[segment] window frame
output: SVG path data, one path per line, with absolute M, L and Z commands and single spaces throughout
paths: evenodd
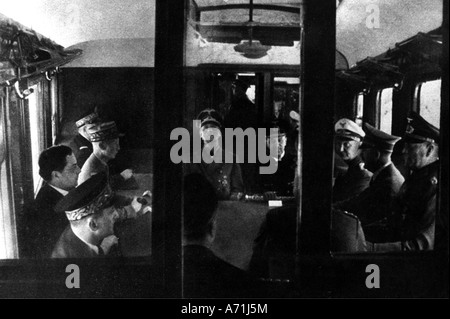
M 380 130 L 381 130 L 383 124 L 382 103 L 382 95 L 385 90 L 392 90 L 391 93 L 390 106 L 391 104 L 390 111 L 390 120 L 387 122 L 390 122 L 390 130 L 387 132 L 384 130 L 387 134 L 392 134 L 393 118 L 394 106 L 394 94 L 395 90 L 394 87 L 386 87 L 378 90 L 376 95 L 377 115 L 378 121 L 377 125 Z

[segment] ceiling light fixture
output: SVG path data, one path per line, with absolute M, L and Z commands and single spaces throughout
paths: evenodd
M 271 46 L 262 45 L 259 40 L 253 40 L 253 28 L 256 24 L 253 21 L 253 0 L 250 0 L 249 7 L 249 20 L 247 24 L 248 29 L 249 39 L 247 40 L 242 40 L 238 45 L 234 46 L 234 51 L 241 53 L 244 57 L 248 58 L 255 59 L 263 57 L 267 55 L 267 51 L 271 49 Z

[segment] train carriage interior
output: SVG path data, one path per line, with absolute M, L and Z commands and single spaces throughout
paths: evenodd
M 257 283 L 244 297 L 261 297 L 253 288 L 262 287 L 266 298 L 448 297 L 448 2 L 440 0 L 395 1 L 391 0 L 173 0 L 124 0 L 11 1 L 2 1 L 0 16 L 0 297 L 130 297 L 171 298 L 190 297 L 186 279 L 185 226 L 183 182 L 191 172 L 204 174 L 219 197 L 214 216 L 214 231 L 208 247 L 213 254 L 240 271 L 253 275 Z M 337 212 L 334 200 L 334 183 L 351 170 L 350 165 L 336 150 L 335 124 L 342 118 L 350 119 L 362 131 L 366 124 L 389 135 L 404 137 L 413 111 L 439 131 L 439 170 L 434 217 L 442 221 L 444 243 L 436 244 L 427 251 L 373 251 L 367 248 L 373 230 L 351 211 Z M 49 255 L 37 257 L 30 237 L 29 211 L 46 182 L 40 175 L 39 155 L 52 145 L 70 146 L 82 172 L 88 167 L 82 163 L 78 120 L 95 111 L 100 120 L 86 125 L 88 131 L 100 123 L 115 122 L 120 145 L 116 155 L 108 160 L 108 180 L 121 175 L 120 183 L 112 187 L 117 195 L 144 202 L 137 218 L 120 221 L 116 229 L 118 257 L 57 259 Z M 216 140 L 203 138 L 209 128 L 216 128 L 224 139 L 213 150 L 223 149 L 242 161 L 211 166 L 193 160 L 196 150 L 201 152 Z M 277 128 L 277 147 L 284 142 L 276 161 L 279 175 L 271 179 L 260 171 L 272 161 L 263 162 L 261 152 L 269 152 L 273 128 Z M 390 158 L 404 181 L 412 174 L 405 160 L 406 142 L 402 139 L 392 147 Z M 72 262 L 87 270 L 83 289 L 73 290 L 65 288 L 66 266 Z M 381 289 L 367 289 L 365 282 L 367 264 L 378 264 L 383 274 Z M 174 161 L 173 147 L 179 142 L 173 131 L 187 132 L 189 153 L 182 163 Z M 251 133 L 231 137 L 233 144 L 228 149 L 227 130 L 238 128 Z M 206 118 L 201 115 L 206 108 L 216 110 Z M 149 192 L 151 201 L 141 201 Z M 122 177 L 131 170 L 131 177 Z

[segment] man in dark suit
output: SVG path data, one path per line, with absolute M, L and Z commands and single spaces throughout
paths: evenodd
M 254 102 L 250 100 L 246 93 L 249 88 L 249 83 L 241 79 L 236 79 L 232 84 L 232 98 L 230 108 L 227 114 L 225 115 L 223 123 L 223 128 L 234 128 L 232 129 L 240 128 L 245 131 L 248 127 L 257 130 L 258 126 L 258 109 Z M 253 163 L 249 163 L 246 159 L 240 166 L 242 178 L 247 192 L 252 189 L 251 181 L 254 181 L 257 177 L 257 165 Z M 244 140 L 244 153 L 246 157 L 251 146 L 248 141 L 248 140 Z M 241 160 L 245 160 L 242 157 Z
M 362 155 L 368 169 L 373 173 L 370 186 L 357 196 L 345 201 L 335 203 L 334 208 L 350 212 L 359 218 L 364 229 L 366 231 L 365 227 L 373 223 L 386 218 L 391 210 L 393 201 L 405 179 L 391 161 L 391 155 L 395 145 L 401 138 L 396 136 L 391 135 L 377 129 L 366 123 L 364 125 L 366 135 L 362 147 L 363 150 Z M 366 238 L 371 236 L 366 232 Z
M 333 190 L 333 202 L 342 201 L 357 196 L 367 188 L 368 188 L 372 175 L 372 173 L 364 167 L 364 163 L 360 155 L 361 151 L 360 149 L 365 133 L 356 123 L 348 119 L 344 118 L 336 122 L 335 127 L 335 153 L 349 166 L 345 174 L 337 177 L 334 183 Z
M 60 145 L 48 148 L 41 153 L 39 159 L 39 173 L 45 182 L 39 191 L 34 201 L 30 207 L 26 209 L 25 220 L 25 231 L 27 246 L 26 256 L 37 258 L 49 258 L 54 245 L 68 223 L 65 217 L 55 212 L 54 207 L 70 190 L 76 187 L 78 175 L 80 171 L 75 157 L 70 147 Z
M 277 166 L 277 170 L 272 174 L 262 174 L 259 172 L 258 179 L 256 179 L 257 185 L 254 186 L 255 192 L 263 193 L 266 200 L 276 199 L 279 196 L 287 196 L 292 197 L 293 195 L 295 172 L 297 161 L 296 155 L 286 153 L 288 127 L 284 122 L 274 121 L 273 122 L 266 124 L 266 148 L 271 157 L 271 159 Z M 261 166 L 266 166 L 269 164 L 261 164 Z
M 214 189 L 205 177 L 197 172 L 186 176 L 184 180 L 184 217 L 183 240 L 184 264 L 184 297 L 193 298 L 218 298 L 255 297 L 255 281 L 244 271 L 232 265 L 217 257 L 210 249 L 216 230 L 216 211 L 218 203 L 218 199 Z
M 71 191 L 55 206 L 55 210 L 61 215 L 68 219 L 69 224 L 59 238 L 54 247 L 51 258 L 85 258 L 102 256 L 108 253 L 109 249 L 118 242 L 116 241 L 103 242 L 105 238 L 111 238 L 114 233 L 114 223 L 119 220 L 120 214 L 115 205 L 115 197 L 107 182 L 107 176 L 103 171 L 89 179 Z
M 439 175 L 439 144 L 440 135 L 439 130 L 416 113 L 412 113 L 408 119 L 409 123 L 404 136 L 405 145 L 404 150 L 406 157 L 406 165 L 412 172 L 401 187 L 398 197 L 394 203 L 392 217 L 388 220 L 387 227 L 393 229 L 393 237 L 390 241 L 374 243 L 367 248 L 376 251 L 391 251 L 434 250 L 448 251 L 448 211 L 438 211 L 437 207 Z

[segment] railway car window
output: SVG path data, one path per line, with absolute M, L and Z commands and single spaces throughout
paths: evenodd
M 428 121 L 435 126 L 439 128 L 440 124 L 440 118 L 441 96 L 441 79 L 437 80 L 431 81 L 421 83 L 418 92 L 420 92 L 420 96 L 418 96 L 419 111 L 420 115 L 424 117 Z
M 151 257 L 154 238 L 152 231 L 156 215 L 163 216 L 163 212 L 152 212 L 153 176 L 154 58 L 155 36 L 155 1 L 113 1 L 106 5 L 95 1 L 89 8 L 78 3 L 68 6 L 42 1 L 33 2 L 33 10 L 41 14 L 29 15 L 16 5 L 8 6 L 8 17 L 0 14 L 1 65 L 0 80 L 1 88 L 0 139 L 1 143 L 0 234 L 0 258 L 96 257 L 102 252 L 124 257 Z M 102 221 L 106 231 L 105 236 L 92 246 L 87 246 L 73 255 L 65 255 L 61 252 L 68 241 L 66 236 L 80 238 L 73 230 L 83 224 L 86 231 L 87 219 L 73 218 L 65 213 L 64 204 L 58 213 L 55 206 L 61 199 L 70 201 L 76 186 L 88 185 L 88 180 L 103 171 L 116 197 L 101 211 L 87 215 Z M 49 160 L 45 161 L 50 171 L 39 166 L 39 156 L 48 149 Z M 84 186 L 86 194 L 97 191 Z M 44 34 L 32 30 L 36 25 Z M 119 15 L 123 24 L 116 24 Z
M 363 121 L 364 100 L 364 94 L 361 93 L 356 96 L 356 118 L 355 122 L 361 127 L 362 127 Z
M 7 130 L 6 103 L 4 96 L 0 92 L 0 259 L 10 259 L 18 257 L 17 237 L 15 229 L 16 229 L 16 225 L 14 216 L 11 212 L 13 211 L 13 203 L 11 193 L 12 188 L 11 181 L 11 177 L 8 148 Z
M 356 1 L 350 0 L 341 3 L 337 11 L 336 49 L 347 58 L 350 68 L 337 73 L 350 92 L 361 92 L 361 86 L 365 92 L 363 133 L 354 125 L 347 125 L 348 130 L 340 133 L 348 146 L 356 144 L 355 150 L 360 147 L 360 157 L 353 161 L 344 175 L 335 182 L 334 186 L 344 187 L 347 191 L 356 190 L 357 194 L 342 200 L 332 200 L 331 250 L 335 252 L 394 252 L 438 250 L 442 245 L 446 226 L 439 225 L 439 166 L 439 133 L 429 125 L 439 125 L 441 88 L 441 80 L 418 83 L 419 79 L 434 77 L 439 78 L 442 72 L 439 58 L 443 58 L 442 1 L 423 3 L 407 14 L 405 5 L 392 1 L 381 1 L 374 5 L 381 14 L 373 20 L 366 20 L 367 30 L 358 30 L 361 18 L 365 19 L 363 7 L 371 1 Z M 346 101 L 351 93 L 338 91 L 337 97 Z M 426 62 L 422 56 L 429 57 Z M 357 96 L 356 105 L 361 96 Z
M 255 241 L 269 210 L 278 206 L 290 206 L 293 202 L 294 175 L 296 162 L 295 131 L 299 121 L 298 110 L 300 49 L 299 44 L 299 1 L 293 1 L 282 10 L 260 9 L 252 11 L 250 7 L 252 2 L 246 1 L 242 9 L 233 9 L 233 3 L 228 10 L 220 1 L 191 0 L 188 15 L 185 48 L 186 81 L 187 91 L 184 124 L 189 133 L 194 148 L 190 155 L 191 161 L 183 167 L 185 176 L 198 173 L 206 177 L 213 186 L 219 199 L 216 221 L 218 229 L 210 250 L 218 257 L 242 270 L 259 271 L 251 265 Z M 276 177 L 271 179 L 268 174 L 261 174 L 260 169 L 272 163 L 268 156 L 269 145 L 277 145 L 270 156 L 279 163 Z M 193 162 L 196 153 L 202 155 L 205 149 L 224 156 L 221 163 L 207 163 L 199 156 L 199 162 Z M 262 29 L 252 29 L 252 25 L 246 23 L 253 18 L 263 25 Z M 260 264 L 266 271 L 257 275 L 263 277 L 277 276 L 268 272 L 264 264 Z M 275 21 L 282 21 L 286 28 L 271 27 Z M 192 263 L 190 247 L 184 260 Z M 295 237 L 289 237 L 289 247 L 295 247 Z M 270 135 L 271 126 L 278 133 Z M 226 129 L 233 133 L 228 139 Z M 294 257 L 295 251 L 289 251 Z M 290 112 L 297 110 L 296 115 Z
M 393 102 L 392 98 L 393 90 L 392 88 L 388 88 L 381 90 L 379 93 L 378 102 L 380 106 L 380 130 L 389 134 L 391 133 L 392 127 L 392 114 Z

